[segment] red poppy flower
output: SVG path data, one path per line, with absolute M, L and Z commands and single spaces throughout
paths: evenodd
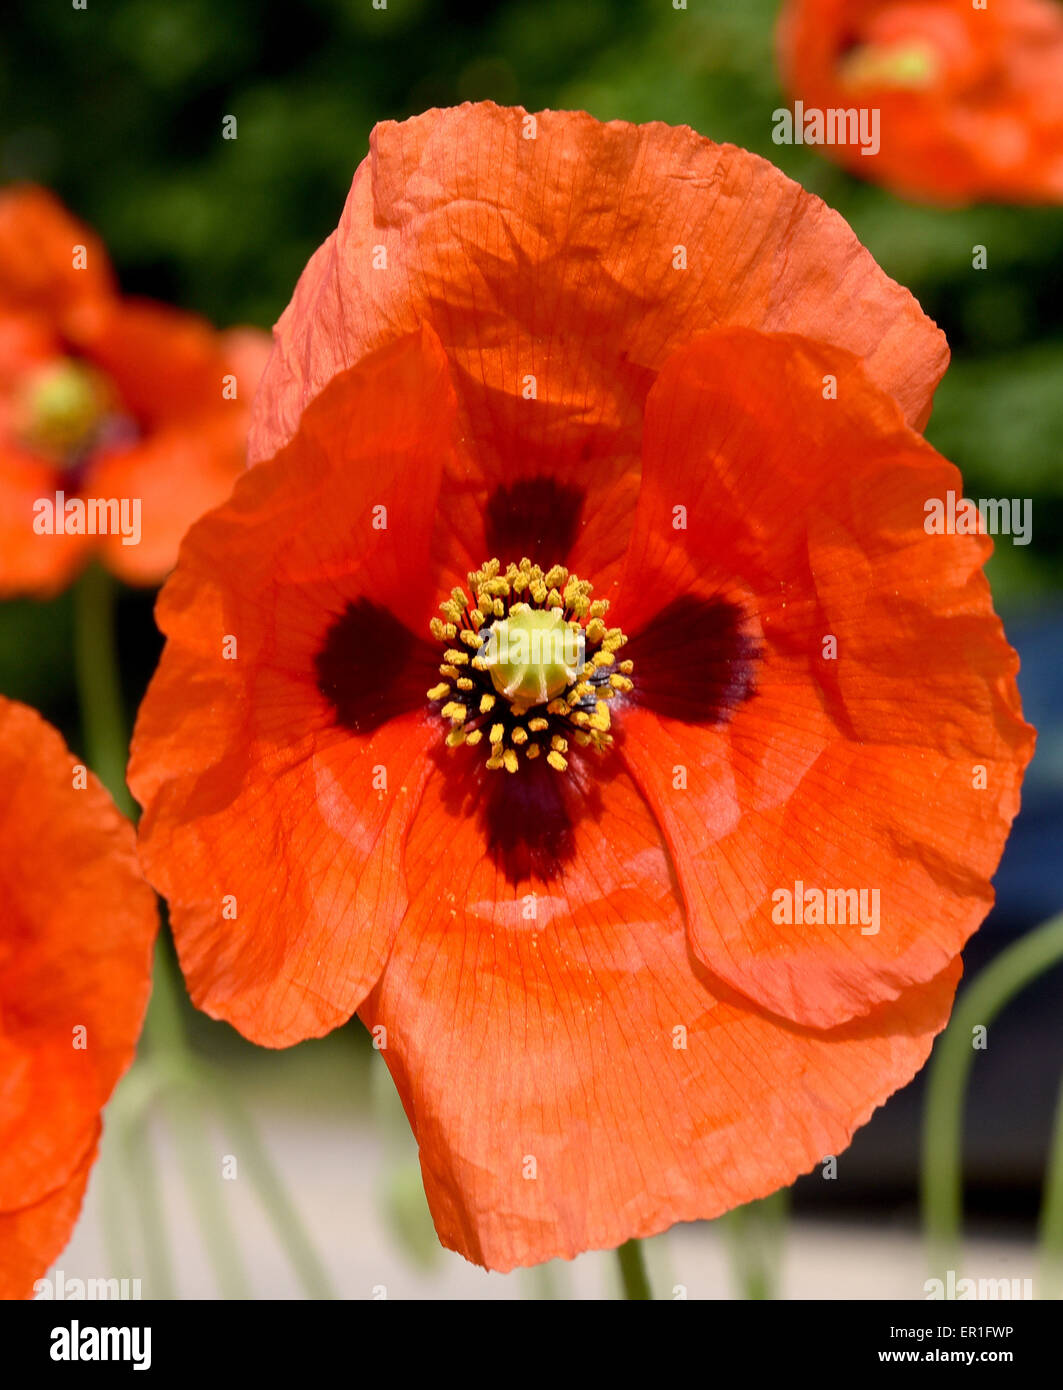
M 138 870 L 133 829 L 121 816 L 96 778 L 80 767 L 57 733 L 31 709 L 0 697 L 0 784 L 4 789 L 0 828 L 4 849 L 0 864 L 0 1298 L 23 1298 L 66 1244 L 78 1215 L 99 1139 L 101 1109 L 133 1057 L 149 995 L 151 954 L 157 919 L 154 896 Z
M 102 244 L 41 188 L 22 187 L 0 192 L 0 594 L 53 592 L 64 586 L 93 552 L 119 577 L 133 584 L 157 584 L 173 566 L 181 536 L 195 518 L 224 498 L 244 464 L 249 405 L 268 350 L 268 339 L 256 330 L 238 329 L 219 334 L 194 316 L 152 302 L 119 297 Z
M 983 199 L 1020 202 L 1057 202 L 1063 199 L 1063 11 L 1048 0 L 997 0 L 981 8 L 962 0 L 787 0 L 779 20 L 779 56 L 789 94 L 816 111 L 863 108 L 880 113 L 880 148 L 865 154 L 858 143 L 824 144 L 823 151 L 854 173 L 921 200 L 952 204 Z
M 358 1010 L 387 1059 L 419 1142 L 426 1191 L 442 1242 L 496 1270 L 616 1243 L 763 1196 L 840 1149 L 876 1106 L 917 1071 L 949 1013 L 963 943 L 984 915 L 1030 747 L 1006 646 L 981 572 L 986 537 L 926 534 L 924 500 L 959 486 L 957 473 L 910 428 L 884 377 L 924 415 L 940 341 L 831 214 L 759 160 L 662 127 L 599 126 L 587 116 L 540 116 L 536 146 L 522 144 L 523 113 L 469 107 L 378 130 L 338 233 L 315 258 L 285 318 L 256 406 L 258 443 L 292 435 L 189 534 L 157 609 L 167 646 L 137 722 L 128 782 L 143 805 L 141 862 L 168 901 L 181 960 L 194 1002 L 267 1046 L 323 1034 Z M 799 883 L 882 911 L 818 919 Z M 664 271 L 685 236 L 696 272 Z M 792 893 L 798 920 L 778 924 L 778 893 Z M 388 245 L 387 272 L 371 270 L 372 242 Z

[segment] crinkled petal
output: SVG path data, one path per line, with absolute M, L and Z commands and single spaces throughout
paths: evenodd
M 577 759 L 563 776 L 546 770 L 544 786 L 444 761 L 427 788 L 404 853 L 411 900 L 382 979 L 360 1013 L 376 1034 L 418 1140 L 426 1192 L 441 1242 L 476 1262 L 501 1271 L 656 1233 L 678 1221 L 708 1218 L 780 1188 L 847 1144 L 855 1127 L 920 1067 L 948 1014 L 959 970 L 954 962 L 936 979 L 853 1025 L 818 1035 L 781 1023 L 714 987 L 690 953 L 674 878 L 656 826 L 631 779 L 610 759 L 583 774 Z
M 434 326 L 452 363 L 468 454 L 463 482 L 476 500 L 461 521 L 484 514 L 497 489 L 517 478 L 544 479 L 576 489 L 579 523 L 567 552 L 542 557 L 594 575 L 607 596 L 615 581 L 633 506 L 645 396 L 667 355 L 694 333 L 721 323 L 806 333 L 865 356 L 871 377 L 896 395 L 910 419 L 923 424 L 948 357 L 944 339 L 908 294 L 884 275 L 841 218 L 757 156 L 704 139 L 687 128 L 598 122 L 584 113 L 523 111 L 484 102 L 379 125 L 372 134 L 370 157 L 358 169 L 339 227 L 309 263 L 275 332 L 276 345 L 257 398 L 249 444 L 251 461 L 269 457 L 292 436 L 303 408 L 336 373 L 424 320 Z M 449 490 L 442 497 L 443 513 L 459 525 Z M 518 538 L 504 561 L 524 553 Z
M 963 495 L 959 473 L 904 424 L 894 403 L 871 384 L 855 358 L 793 337 L 723 329 L 682 349 L 663 370 L 648 405 L 642 491 L 616 619 L 632 637 L 638 707 L 622 713 L 624 756 L 663 826 L 687 907 L 691 945 L 708 970 L 760 1006 L 821 1029 L 863 1014 L 944 970 L 993 902 L 990 882 L 1018 805 L 1022 773 L 1032 752 L 1033 732 L 1021 719 L 1014 653 L 1004 639 L 981 568 L 991 547 L 985 535 L 927 535 L 926 499 Z M 654 627 L 680 597 L 735 606 L 740 640 L 689 624 L 686 646 L 653 644 Z M 821 907 L 831 922 L 810 922 L 805 890 L 850 894 Z M 639 684 L 639 649 L 647 645 L 663 663 Z M 676 505 L 686 507 L 686 529 L 676 529 Z
M 225 1018 L 258 1043 L 279 1046 L 327 1031 L 349 1017 L 374 982 L 406 903 L 406 887 L 394 868 L 425 771 L 424 751 L 439 736 L 440 722 L 427 718 L 425 694 L 440 656 L 422 637 L 439 594 L 427 559 L 440 480 L 454 445 L 454 403 L 445 356 L 427 327 L 336 379 L 305 414 L 296 438 L 275 460 L 243 475 L 230 500 L 192 528 L 157 609 L 168 643 L 136 724 L 129 778 L 144 808 L 140 851 L 148 876 L 168 900 L 176 942 L 193 1001 L 214 1017 Z

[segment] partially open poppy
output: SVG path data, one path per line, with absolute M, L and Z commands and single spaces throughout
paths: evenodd
M 67 751 L 59 734 L 31 709 L 0 697 L 0 842 L 0 1232 L 0 1298 L 25 1298 L 68 1240 L 79 1211 L 99 1141 L 101 1109 L 133 1057 L 149 995 L 152 946 L 157 925 L 156 899 L 138 870 L 133 829 L 120 815 L 99 782 Z
M 342 224 L 296 293 L 256 407 L 258 441 L 282 441 L 189 536 L 157 607 L 167 646 L 137 721 L 128 782 L 143 805 L 141 860 L 169 907 L 192 999 L 260 1043 L 281 1046 L 328 1031 L 358 1010 L 390 1066 L 419 1142 L 426 1191 L 442 1242 L 496 1270 L 610 1245 L 767 1194 L 845 1145 L 857 1124 L 918 1069 L 949 1013 L 963 943 L 984 915 L 1033 736 L 1020 717 L 1014 667 L 981 574 L 986 537 L 926 534 L 924 501 L 958 485 L 958 474 L 907 423 L 884 378 L 924 417 L 940 340 L 831 215 L 759 160 L 664 128 L 599 127 L 587 117 L 542 116 L 538 149 L 520 144 L 523 113 L 468 109 L 379 130 Z M 678 224 L 714 257 L 693 291 L 668 289 Z M 377 301 L 369 237 L 391 248 Z
M 220 335 L 199 318 L 153 302 L 119 297 L 102 244 L 41 188 L 19 187 L 0 192 L 0 594 L 47 594 L 62 588 L 93 553 L 128 583 L 158 584 L 175 562 L 179 540 L 192 520 L 224 498 L 244 464 L 249 405 L 268 351 L 268 338 L 254 329 L 236 329 Z
M 856 174 L 928 202 L 954 204 L 974 201 L 1057 202 L 1063 199 L 1063 10 L 1051 0 L 998 0 L 982 6 L 963 0 L 786 0 L 779 20 L 778 43 L 782 74 L 790 95 L 816 111 L 863 108 L 879 113 L 879 148 L 863 150 L 857 142 L 825 144 L 822 151 Z

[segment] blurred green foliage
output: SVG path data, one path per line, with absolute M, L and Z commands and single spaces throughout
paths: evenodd
M 89 0 L 85 11 L 59 0 L 9 12 L 0 59 L 0 176 L 48 184 L 105 238 L 125 288 L 193 308 L 221 324 L 275 321 L 309 255 L 333 227 L 374 122 L 468 99 L 587 109 L 599 117 L 686 123 L 717 140 L 734 142 L 763 154 L 843 213 L 886 271 L 907 285 L 948 334 L 955 359 L 939 393 L 929 438 L 964 470 L 968 495 L 1033 496 L 1034 544 L 1024 549 L 1002 540 L 989 570 L 1003 606 L 1039 603 L 1059 584 L 1063 475 L 1057 446 L 1063 435 L 1063 210 L 989 207 L 947 211 L 915 206 L 852 179 L 808 147 L 773 146 L 771 112 L 783 103 L 773 53 L 777 0 L 693 0 L 681 11 L 668 0 L 518 0 L 492 5 L 466 0 L 389 0 L 383 11 L 367 0 L 225 0 Z M 68 683 L 69 605 L 0 606 L 0 688 L 37 704 L 68 726 L 72 701 Z M 129 699 L 137 700 L 157 654 L 147 598 L 126 598 Z M 987 246 L 988 270 L 972 269 L 972 246 Z M 226 115 L 237 116 L 238 140 L 220 138 Z

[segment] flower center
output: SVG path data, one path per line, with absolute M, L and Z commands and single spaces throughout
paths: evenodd
M 900 90 L 919 90 L 931 86 L 938 76 L 939 62 L 935 51 L 928 43 L 913 40 L 908 42 L 888 44 L 866 44 L 855 48 L 841 60 L 839 74 L 844 86 L 854 92 L 874 88 L 886 88 Z
M 21 437 L 30 448 L 51 458 L 62 466 L 76 467 L 94 444 L 113 405 L 113 397 L 106 379 L 91 367 L 73 360 L 67 359 L 45 368 L 31 378 L 23 395 Z
M 606 628 L 607 601 L 591 601 L 592 586 L 558 564 L 546 572 L 526 558 L 503 569 L 497 558 L 468 574 L 468 590 L 457 586 L 440 606 L 443 617 L 431 620 L 432 635 L 446 647 L 439 670 L 443 680 L 427 692 L 428 700 L 440 703 L 439 714 L 452 725 L 446 739 L 449 747 L 475 746 L 486 739 L 487 767 L 517 773 L 523 757 L 532 761 L 542 755 L 557 772 L 567 769 L 570 743 L 603 751 L 612 743 L 609 701 L 632 690 L 631 661 L 617 663 L 615 654 L 627 639 L 618 628 Z

